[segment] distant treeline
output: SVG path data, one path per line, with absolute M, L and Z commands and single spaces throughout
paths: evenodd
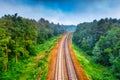
M 82 24 L 77 25 L 77 28 L 73 35 L 73 42 L 83 50 L 89 55 L 90 55 L 92 59 L 93 58 L 96 63 L 99 63 L 105 66 L 107 66 L 111 69 L 110 70 L 113 74 L 114 75 L 119 79 L 120 79 L 120 18 L 119 20 L 115 19 L 110 19 L 106 18 L 104 19 L 98 20 L 100 21 L 95 20 L 92 22 L 80 23 Z
M 44 42 L 48 39 L 52 37 L 52 36 L 56 36 L 65 32 L 65 28 L 62 25 L 51 23 L 48 21 L 42 18 L 37 22 L 37 21 L 31 19 L 27 19 L 19 16 L 18 17 L 16 13 L 15 15 L 5 15 L 1 18 L 0 19 L 0 75 L 1 75 L 3 71 L 7 71 L 8 69 L 8 65 L 10 69 L 11 64 L 13 61 L 12 62 L 13 58 L 15 63 L 16 63 L 20 60 L 17 58 L 24 59 L 30 56 L 31 55 L 36 55 L 34 50 L 34 46 L 37 44 L 40 44 Z
M 64 26 L 65 30 L 69 32 L 70 31 L 75 31 L 76 27 L 75 25 L 61 25 Z

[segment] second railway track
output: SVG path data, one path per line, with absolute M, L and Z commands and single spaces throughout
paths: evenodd
M 68 44 L 69 34 L 66 34 L 63 38 L 60 44 L 58 51 L 58 55 L 56 61 L 56 68 L 55 66 L 56 70 L 55 68 L 54 80 L 68 80 L 66 79 L 71 80 L 78 80 L 78 79 L 75 68 L 74 67 L 73 61 L 72 61 L 69 49 Z M 65 76 L 66 74 L 64 73 L 67 73 L 67 79 Z M 64 59 L 65 61 L 65 66 L 64 63 Z

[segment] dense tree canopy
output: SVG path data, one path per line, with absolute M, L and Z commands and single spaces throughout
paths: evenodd
M 6 15 L 1 18 L 0 19 L 0 77 L 3 71 L 9 71 L 10 67 L 12 70 L 12 66 L 11 65 L 19 62 L 19 59 L 23 59 L 27 58 L 31 55 L 36 55 L 35 52 L 34 47 L 35 45 L 43 43 L 46 40 L 52 37 L 52 36 L 56 36 L 65 32 L 65 30 L 63 26 L 58 24 L 50 23 L 49 21 L 45 20 L 42 17 L 37 23 L 37 21 L 24 18 L 17 15 L 17 13 L 14 15 Z M 15 61 L 12 61 L 13 60 Z
M 112 71 L 117 78 L 120 79 L 120 62 L 119 64 L 120 60 L 120 20 L 115 19 L 111 19 L 110 17 L 110 19 L 106 18 L 107 19 L 102 19 L 98 21 L 94 20 L 93 22 L 87 23 L 82 23 L 78 25 L 76 30 L 73 35 L 73 42 L 77 45 L 82 49 L 87 52 L 87 54 L 91 55 L 91 57 L 93 57 L 95 62 L 99 63 L 105 66 L 112 67 L 111 71 Z

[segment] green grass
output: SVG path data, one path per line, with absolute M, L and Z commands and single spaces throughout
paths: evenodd
M 31 80 L 35 80 L 38 76 L 40 80 L 46 80 L 48 69 L 49 58 L 49 54 L 51 50 L 54 46 L 57 41 L 60 37 L 61 36 L 56 36 L 58 37 L 53 37 L 50 39 L 46 41 L 45 42 L 45 43 L 38 45 L 35 46 L 36 52 L 37 55 L 41 55 L 39 54 L 45 53 L 45 56 L 41 58 L 39 62 L 38 61 L 38 65 L 37 63 L 36 65 L 32 67 L 34 69 L 27 69 L 31 71 L 30 74 L 29 74 L 27 79 L 29 80 L 33 79 Z M 36 63 L 31 63 L 30 67 L 31 66 L 35 64 Z
M 79 62 L 80 62 L 84 69 L 86 74 L 87 74 L 87 75 L 89 79 L 90 80 L 116 80 L 116 79 L 108 69 L 108 68 L 94 62 L 92 57 L 88 55 L 74 44 L 71 46 L 73 46 L 75 54 Z
M 36 56 L 29 56 L 29 58 L 25 59 L 20 59 L 19 57 L 19 60 L 17 64 L 15 62 L 15 58 L 14 58 L 10 61 L 9 70 L 7 72 L 3 72 L 3 73 L 0 77 L 1 77 L 0 80 L 37 80 L 38 77 L 40 80 L 46 80 L 47 73 L 48 71 L 49 55 L 50 50 L 51 50 L 57 41 L 60 37 L 61 36 L 56 36 L 54 37 L 53 37 L 48 40 L 47 40 L 42 44 L 36 45 L 35 48 L 36 49 L 35 52 Z M 37 63 L 35 57 L 39 55 L 43 55 L 41 54 L 44 53 L 44 55 Z
M 43 44 L 39 44 L 35 46 L 35 50 L 37 55 L 40 55 L 42 53 L 46 53 L 50 52 L 51 49 L 59 38 L 61 37 L 59 36 L 55 37 L 57 36 L 50 38 L 50 39 L 45 41 Z

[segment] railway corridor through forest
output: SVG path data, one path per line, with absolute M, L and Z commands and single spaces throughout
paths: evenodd
M 56 63 L 55 71 L 54 80 L 67 80 L 65 79 L 72 80 L 78 80 L 78 79 L 75 68 L 74 69 L 73 61 L 72 61 L 69 49 L 68 44 L 69 37 L 69 33 L 65 35 L 60 43 L 58 50 L 58 53 Z

